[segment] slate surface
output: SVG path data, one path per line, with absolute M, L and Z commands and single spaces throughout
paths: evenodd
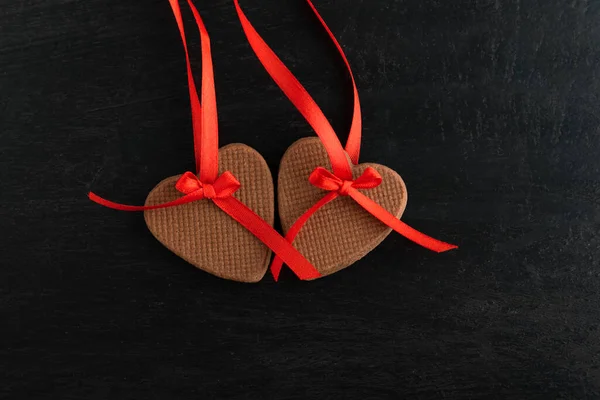
M 410 198 L 403 219 L 420 230 L 459 244 L 461 250 L 437 256 L 393 234 L 365 259 L 336 275 L 306 285 L 286 270 L 279 285 L 268 277 L 254 286 L 220 280 L 191 267 L 161 246 L 146 229 L 142 215 L 107 210 L 86 200 L 90 189 L 113 200 L 138 204 L 161 179 L 193 168 L 192 136 L 182 47 L 167 1 L 67 0 L 0 1 L 0 399 L 395 399 L 600 399 L 599 344 L 600 228 L 600 128 L 599 111 L 600 1 L 564 1 L 318 0 L 314 1 L 346 51 L 357 77 L 365 118 L 362 160 L 382 163 L 398 171 L 407 183 Z M 275 174 L 286 146 L 313 132 L 264 71 L 247 44 L 230 0 L 196 1 L 212 36 L 222 143 L 244 142 L 262 153 Z M 262 35 L 312 93 L 342 138 L 347 134 L 352 106 L 349 80 L 335 51 L 302 0 L 243 0 L 242 5 Z M 196 73 L 200 72 L 199 39 L 185 10 Z

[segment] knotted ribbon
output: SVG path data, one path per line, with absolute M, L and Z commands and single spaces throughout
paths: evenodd
M 309 175 L 309 182 L 314 186 L 323 190 L 336 192 L 341 196 L 351 196 L 357 192 L 357 189 L 371 189 L 379 186 L 382 182 L 382 177 L 373 167 L 367 167 L 360 177 L 354 180 L 342 180 L 332 173 L 322 167 L 318 167 Z
M 190 0 L 188 2 L 199 30 L 201 39 L 202 67 L 202 81 L 201 90 L 202 108 L 193 78 L 181 12 L 178 0 L 169 0 L 182 38 L 185 54 L 193 124 L 195 161 L 198 173 L 186 172 L 178 179 L 175 188 L 184 195 L 173 201 L 156 205 L 144 206 L 134 206 L 116 203 L 102 198 L 91 192 L 87 196 L 94 202 L 113 209 L 125 211 L 144 211 L 179 206 L 196 201 L 209 200 L 253 234 L 289 265 L 298 271 L 300 279 L 313 279 L 320 276 L 319 272 L 288 242 L 265 221 L 233 195 L 242 186 L 230 171 L 218 175 L 218 121 L 212 61 L 209 36 L 198 11 Z
M 244 32 L 252 49 L 267 72 L 307 121 L 320 139 L 327 153 L 332 166 L 333 174 L 320 167 L 309 176 L 312 184 L 329 192 L 299 218 L 288 231 L 286 238 L 291 243 L 309 218 L 320 208 L 341 195 L 348 195 L 376 218 L 402 235 L 420 245 L 437 252 L 441 252 L 456 248 L 457 246 L 442 242 L 417 231 L 399 220 L 378 204 L 357 190 L 370 187 L 359 187 L 366 183 L 373 185 L 377 180 L 372 170 L 353 181 L 351 165 L 348 161 L 348 156 L 353 164 L 358 164 L 359 160 L 362 124 L 360 103 L 356 83 L 349 63 L 339 43 L 311 1 L 305 0 L 329 36 L 343 60 L 351 79 L 354 104 L 351 125 L 345 148 L 322 111 L 304 87 L 261 37 L 243 12 L 239 4 L 239 0 L 233 0 Z M 283 261 L 276 256 L 271 265 L 271 271 L 277 281 Z M 297 276 L 304 275 L 304 271 L 288 265 Z

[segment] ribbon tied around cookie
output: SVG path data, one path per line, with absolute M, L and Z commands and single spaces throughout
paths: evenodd
M 212 201 L 215 205 L 243 226 L 270 248 L 292 268 L 296 271 L 299 278 L 305 280 L 314 279 L 320 276 L 319 272 L 295 249 L 269 225 L 243 203 L 232 195 L 242 186 L 231 172 L 227 171 L 218 176 L 212 184 L 204 183 L 194 174 L 188 171 L 179 178 L 175 186 L 178 191 L 185 195 L 171 202 L 148 206 L 134 206 L 117 203 L 104 199 L 92 192 L 88 194 L 89 199 L 108 208 L 124 211 L 142 211 L 173 207 L 205 199 Z
M 430 250 L 440 253 L 457 248 L 457 246 L 433 238 L 407 225 L 380 205 L 358 190 L 371 189 L 379 186 L 382 182 L 382 177 L 373 167 L 367 167 L 360 177 L 354 180 L 348 180 L 340 178 L 333 173 L 322 167 L 318 167 L 309 175 L 309 181 L 313 186 L 329 192 L 312 207 L 299 217 L 289 230 L 285 239 L 292 243 L 304 225 L 312 215 L 325 205 L 340 196 L 349 196 L 365 210 L 386 225 L 406 238 Z M 275 279 L 278 279 L 283 263 L 282 259 L 276 255 L 271 265 L 271 271 Z M 289 266 L 297 276 L 304 275 L 308 272 Z

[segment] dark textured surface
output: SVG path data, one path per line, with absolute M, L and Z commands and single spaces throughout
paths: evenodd
M 363 103 L 365 139 L 362 160 L 385 164 L 402 174 L 410 194 L 403 220 L 424 231 L 461 244 L 461 250 L 442 255 L 431 254 L 393 233 L 366 258 L 338 274 L 308 284 L 296 281 L 287 270 L 280 285 L 268 279 L 254 286 L 220 280 L 193 268 L 160 245 L 146 229 L 142 215 L 108 210 L 89 202 L 84 195 L 91 189 L 114 200 L 140 204 L 156 182 L 194 167 L 183 52 L 167 1 L 69 0 L 0 0 L 0 302 L 0 399 L 106 399 L 275 398 L 279 399 L 486 398 L 592 399 L 600 397 L 600 263 L 600 134 L 599 105 L 600 1 L 563 1 L 319 0 L 315 2 L 343 45 L 356 73 Z M 230 0 L 197 1 L 213 40 L 222 143 L 244 142 L 262 153 L 274 172 L 287 146 L 312 131 L 267 76 L 247 45 Z M 302 80 L 340 132 L 348 130 L 351 105 L 349 81 L 335 52 L 301 0 L 244 0 L 242 4 L 259 31 Z M 191 34 L 191 49 L 198 49 L 198 34 Z M 199 73 L 199 52 L 193 62 Z

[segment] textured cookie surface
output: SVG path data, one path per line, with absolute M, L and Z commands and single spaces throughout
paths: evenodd
M 323 275 L 329 275 L 350 265 L 370 252 L 391 232 L 391 228 L 382 223 L 361 207 L 352 199 L 346 196 L 337 198 L 323 207 L 312 216 L 295 239 L 294 245 L 319 271 Z M 317 137 L 299 139 L 288 148 L 281 161 L 278 180 L 278 193 L 279 213 L 284 231 L 286 233 L 297 219 L 327 193 L 311 185 L 308 180 L 309 175 L 316 167 L 321 166 L 331 170 L 331 166 L 326 151 Z M 377 164 L 366 163 L 353 166 L 353 175 L 356 180 L 368 166 L 374 168 L 381 174 L 383 181 L 381 185 L 373 189 L 361 190 L 362 193 L 378 203 L 392 214 L 400 218 L 406 206 L 407 200 L 407 189 L 402 179 L 393 169 Z
M 263 277 L 268 267 L 271 250 L 241 225 L 220 209 L 211 200 L 205 199 L 175 207 L 146 211 L 144 213 L 146 224 L 154 236 L 167 248 L 194 266 L 219 277 L 242 282 L 257 282 Z M 229 170 L 241 182 L 241 188 L 233 195 L 265 220 L 272 226 L 274 217 L 274 192 L 272 176 L 266 163 L 260 154 L 248 146 L 241 144 L 230 144 L 219 149 L 219 174 Z M 146 200 L 146 205 L 153 205 L 174 200 L 183 195 L 174 188 L 180 175 L 168 178 L 162 181 L 151 191 Z

